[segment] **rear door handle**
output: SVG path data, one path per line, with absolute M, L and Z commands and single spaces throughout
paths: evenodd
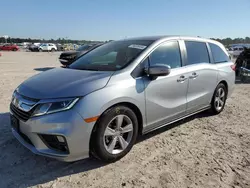
M 195 72 L 193 72 L 191 76 L 189 76 L 190 79 L 194 79 L 198 77 L 198 74 Z
M 182 75 L 183 76 L 180 76 L 177 80 L 177 82 L 181 82 L 181 83 L 185 81 L 187 78 L 186 77 Z

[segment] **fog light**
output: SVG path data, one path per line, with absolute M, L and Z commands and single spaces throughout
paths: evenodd
M 65 137 L 58 135 L 51 135 L 43 134 L 39 134 L 39 135 L 41 139 L 49 149 L 55 150 L 69 154 L 69 150 L 67 144 L 67 139 L 66 141 Z
M 58 141 L 62 143 L 66 142 L 65 141 L 63 137 L 61 136 L 57 136 Z

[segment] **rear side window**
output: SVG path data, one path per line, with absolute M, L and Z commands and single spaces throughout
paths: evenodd
M 209 43 L 210 48 L 213 56 L 214 62 L 215 63 L 219 63 L 231 61 L 230 60 L 228 56 L 219 46 L 215 44 Z
M 149 57 L 150 61 L 150 65 L 154 65 L 161 64 L 169 65 L 172 68 L 176 68 L 181 67 L 181 57 L 180 52 L 179 45 L 177 41 L 170 41 L 172 42 L 167 42 L 161 45 L 152 52 Z
M 207 48 L 206 43 L 202 42 L 189 41 L 185 41 L 186 48 L 187 54 L 187 65 L 197 64 L 204 63 L 210 63 L 209 56 Z

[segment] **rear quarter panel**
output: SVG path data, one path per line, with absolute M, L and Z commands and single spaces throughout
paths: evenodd
M 222 81 L 226 81 L 228 88 L 228 97 L 230 97 L 232 93 L 235 86 L 235 71 L 232 70 L 231 66 L 235 64 L 232 62 L 227 62 L 225 63 L 220 63 L 216 64 L 216 66 L 218 70 L 218 78 L 217 82 L 220 83 Z

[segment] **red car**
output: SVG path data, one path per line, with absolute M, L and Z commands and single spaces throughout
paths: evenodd
M 0 50 L 11 51 L 16 51 L 20 48 L 16 45 L 10 44 L 6 44 L 2 46 L 0 46 Z

